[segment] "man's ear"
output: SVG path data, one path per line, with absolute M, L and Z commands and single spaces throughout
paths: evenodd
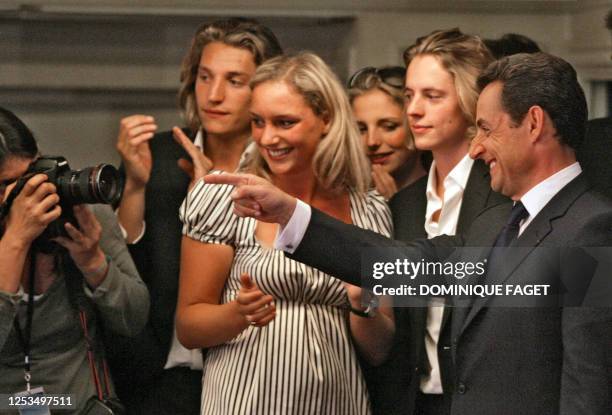
M 544 130 L 547 116 L 544 110 L 539 105 L 535 105 L 530 107 L 527 113 L 523 122 L 526 123 L 527 131 L 529 135 L 530 141 L 534 142 L 538 140 L 541 136 Z

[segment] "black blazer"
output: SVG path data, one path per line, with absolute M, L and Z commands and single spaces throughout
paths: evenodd
M 577 157 L 589 180 L 597 190 L 612 198 L 612 117 L 603 118 L 590 120 L 587 124 L 586 136 L 577 153 Z
M 187 192 L 190 178 L 178 167 L 177 162 L 180 158 L 190 158 L 181 146 L 174 141 L 171 131 L 156 134 L 150 142 L 153 161 L 151 176 L 146 188 L 145 203 L 146 232 L 139 242 L 128 247 L 141 276 L 149 289 L 151 301 L 149 321 L 141 334 L 136 338 L 115 338 L 109 345 L 109 354 L 112 371 L 119 391 L 124 390 L 130 394 L 134 386 L 143 385 L 155 380 L 162 371 L 169 353 L 173 332 L 174 317 L 177 303 L 182 225 L 179 219 L 179 208 Z
M 544 303 L 549 308 L 498 308 L 499 297 L 476 300 L 470 308 L 455 308 L 451 321 L 451 350 L 455 373 L 451 413 L 455 415 L 552 415 L 609 414 L 612 408 L 612 312 L 610 308 L 559 307 Z M 508 258 L 508 272 L 487 276 L 487 282 L 509 283 L 535 280 L 558 288 L 567 270 L 575 267 L 559 255 L 557 263 L 543 261 L 534 247 L 612 246 L 612 202 L 591 190 L 584 177 L 580 175 L 560 191 L 532 221 L 515 244 L 526 249 Z M 313 209 L 310 223 L 300 245 L 291 257 L 353 284 L 360 284 L 362 272 L 359 258 L 364 248 L 397 247 L 400 243 L 337 221 Z M 420 258 L 415 258 L 412 250 L 402 250 L 408 260 L 417 261 L 424 257 L 436 259 L 438 249 L 468 246 L 483 247 L 492 246 L 510 210 L 511 203 L 491 207 L 476 218 L 465 235 L 412 241 L 409 246 L 418 250 Z M 486 258 L 491 248 L 480 248 L 480 258 Z M 580 280 L 583 276 L 578 268 L 578 277 L 569 280 Z M 535 302 L 545 300 L 533 296 Z
M 376 368 L 368 368 L 366 373 L 374 414 L 387 415 L 413 415 L 416 395 L 420 389 L 420 376 L 428 371 L 428 364 L 424 341 L 426 330 L 427 308 L 403 308 L 399 307 L 395 309 L 396 325 L 396 334 L 390 356 L 384 364 Z M 389 203 L 393 217 L 395 239 L 407 242 L 419 238 L 428 238 L 424 226 L 427 205 L 426 190 L 428 177 L 424 176 L 416 182 L 396 194 Z M 506 197 L 491 190 L 489 170 L 483 160 L 476 160 L 470 172 L 462 200 L 457 227 L 458 234 L 466 231 L 479 213 L 485 209 L 509 201 Z M 452 392 L 453 380 L 452 363 L 450 353 L 444 346 L 448 343 L 450 328 L 449 322 L 451 307 L 445 307 L 438 348 L 438 356 L 444 392 Z

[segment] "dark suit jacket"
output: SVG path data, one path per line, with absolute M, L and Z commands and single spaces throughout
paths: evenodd
M 585 138 L 577 153 L 577 157 L 584 170 L 586 175 L 597 190 L 612 198 L 612 117 L 603 118 L 590 120 L 587 124 L 587 129 Z
M 403 308 L 399 307 L 395 309 L 396 323 L 396 334 L 390 355 L 386 362 L 378 368 L 367 368 L 367 378 L 374 414 L 387 415 L 413 415 L 416 395 L 420 389 L 420 376 L 428 371 L 428 366 L 424 340 L 426 331 L 427 308 Z M 410 186 L 397 193 L 390 202 L 394 226 L 394 239 L 407 242 L 419 238 L 428 238 L 424 226 L 427 205 L 426 190 L 428 177 L 425 176 Z M 476 160 L 471 170 L 463 196 L 457 227 L 458 234 L 466 231 L 479 213 L 488 207 L 507 202 L 507 198 L 491 190 L 489 168 L 480 160 Z M 452 392 L 453 375 L 449 344 L 450 338 L 450 324 L 448 324 L 451 308 L 446 306 L 438 347 L 438 355 L 444 392 Z
M 138 243 L 128 246 L 142 278 L 149 289 L 151 301 L 150 316 L 144 331 L 135 339 L 115 338 L 110 347 L 111 368 L 120 394 L 123 389 L 125 395 L 137 393 L 139 387 L 143 388 L 142 393 L 147 393 L 145 385 L 155 381 L 162 371 L 168 356 L 173 334 L 174 318 L 177 300 L 182 228 L 178 213 L 181 204 L 187 192 L 189 181 L 189 177 L 178 167 L 177 162 L 180 158 L 189 158 L 187 154 L 173 138 L 171 131 L 156 134 L 150 142 L 153 161 L 151 176 L 146 188 L 145 204 L 145 215 L 146 229 L 144 236 Z
M 551 415 L 610 414 L 612 383 L 612 313 L 609 308 L 561 307 L 545 303 L 545 308 L 499 308 L 500 297 L 475 300 L 470 308 L 455 308 L 452 314 L 452 355 L 455 373 L 455 385 L 452 397 L 452 415 Z M 519 283 L 532 280 L 558 287 L 568 264 L 563 264 L 564 257 L 558 257 L 559 263 L 542 261 L 535 247 L 612 246 L 612 202 L 591 190 L 582 174 L 561 190 L 533 220 L 514 245 L 526 248 L 508 258 L 508 272 L 487 276 L 488 282 Z M 353 284 L 360 284 L 361 269 L 359 259 L 364 248 L 397 247 L 400 243 L 339 222 L 314 209 L 311 220 L 302 242 L 291 257 Z M 464 236 L 446 237 L 413 241 L 408 246 L 419 251 L 419 257 L 414 257 L 413 250 L 403 249 L 407 260 L 417 261 L 424 257 L 439 260 L 437 248 L 472 247 L 492 247 L 511 207 L 511 203 L 493 206 L 478 216 Z M 490 248 L 481 248 L 481 258 L 488 256 Z

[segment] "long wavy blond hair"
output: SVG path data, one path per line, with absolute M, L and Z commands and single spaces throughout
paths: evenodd
M 340 82 L 325 62 L 315 54 L 308 52 L 302 52 L 291 56 L 280 56 L 272 59 L 259 66 L 250 83 L 252 90 L 266 82 L 284 82 L 299 93 L 317 116 L 325 118 L 329 123 L 329 131 L 321 140 L 317 148 L 312 162 L 313 172 L 319 183 L 326 189 L 336 192 L 344 191 L 348 188 L 361 192 L 366 192 L 370 184 L 370 166 L 362 148 L 361 140 L 348 99 Z M 255 151 L 244 170 L 270 179 L 270 171 L 269 167 L 260 153 Z

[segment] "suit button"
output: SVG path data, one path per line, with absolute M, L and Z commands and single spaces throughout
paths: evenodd
M 458 337 L 455 337 L 452 342 L 454 346 L 457 346 L 458 342 Z
M 467 386 L 462 382 L 460 382 L 457 386 L 457 392 L 462 395 L 466 393 L 467 389 Z

